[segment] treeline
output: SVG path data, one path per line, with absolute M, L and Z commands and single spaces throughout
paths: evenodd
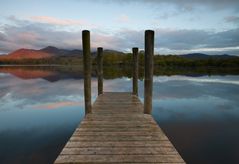
M 76 65 L 81 64 L 83 59 L 80 57 L 53 57 L 49 58 L 33 59 L 0 59 L 0 65 Z
M 201 59 L 197 59 L 187 58 L 175 55 L 155 55 L 154 58 L 154 65 L 160 66 L 163 67 L 200 67 L 204 66 L 211 67 L 239 67 L 239 57 L 223 58 L 215 58 L 213 57 Z M 132 54 L 119 55 L 115 54 L 113 55 L 109 54 L 105 54 L 103 59 L 104 61 L 104 65 L 131 65 L 132 63 Z M 140 66 L 144 66 L 144 54 L 140 52 L 139 57 L 139 64 Z M 93 60 L 93 64 L 96 64 L 96 60 Z
M 182 57 L 174 55 L 162 56 L 164 55 L 156 55 L 154 61 L 155 65 L 162 66 L 169 66 L 171 67 L 176 66 L 185 67 L 183 66 L 192 67 L 200 67 L 204 66 L 211 67 L 238 67 L 239 65 L 239 57 L 223 58 L 217 58 L 213 57 L 202 59 L 194 59 Z
M 239 67 L 239 57 L 223 58 L 215 58 L 213 57 L 201 59 L 195 59 L 182 57 L 175 55 L 155 55 L 154 58 L 154 64 L 158 66 L 165 67 L 201 67 L 205 66 L 210 67 Z M 0 59 L 0 65 L 6 64 L 7 66 L 8 64 L 15 65 L 81 65 L 83 60 L 82 61 L 82 57 L 53 57 L 53 58 L 31 59 L 22 59 L 18 60 L 8 59 Z M 104 65 L 112 66 L 115 65 L 131 65 L 132 63 L 132 54 L 124 54 L 110 53 L 106 53 L 103 57 Z M 144 54 L 140 52 L 139 57 L 139 63 L 142 67 L 144 64 Z M 94 66 L 96 62 L 95 56 L 93 56 L 92 62 Z

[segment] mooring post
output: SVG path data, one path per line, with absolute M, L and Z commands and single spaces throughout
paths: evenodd
M 133 49 L 132 47 L 133 57 L 133 75 L 132 73 L 133 79 L 133 94 L 137 96 L 138 96 L 138 48 L 134 47 Z
M 83 53 L 84 71 L 84 90 L 85 108 L 85 114 L 91 113 L 91 66 L 92 68 L 91 59 L 90 42 L 90 32 L 88 30 L 84 30 L 83 32 L 82 30 L 82 41 Z
M 145 33 L 145 71 L 144 88 L 144 113 L 147 114 L 151 114 L 152 108 L 152 98 L 153 80 L 153 66 L 154 48 L 154 31 L 150 30 L 146 30 Z
M 98 95 L 103 94 L 103 49 L 102 47 L 98 47 L 97 50 L 97 68 L 98 84 Z

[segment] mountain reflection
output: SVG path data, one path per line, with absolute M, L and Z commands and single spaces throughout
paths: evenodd
M 38 70 L 25 69 L 20 67 L 0 67 L 0 72 L 3 73 L 9 73 L 19 78 L 24 79 L 29 79 L 42 78 L 46 78 L 51 76 L 55 76 L 56 74 L 56 72 L 43 70 L 38 69 Z
M 18 78 L 27 80 L 28 79 L 35 79 L 39 78 L 52 82 L 58 81 L 62 79 L 67 79 L 71 78 L 78 79 L 82 79 L 83 77 L 83 75 L 82 68 L 77 68 L 79 67 L 74 68 L 75 71 L 71 71 L 74 69 L 68 69 L 64 67 L 60 67 L 44 66 L 36 67 L 38 66 L 7 66 L 3 67 L 0 67 L 0 73 L 7 73 L 13 75 Z
M 8 73 L 22 79 L 34 79 L 41 78 L 50 82 L 54 82 L 63 79 L 83 79 L 83 70 L 82 66 L 0 66 L 0 73 Z M 167 76 L 184 75 L 184 77 L 181 77 L 181 80 L 187 76 L 188 77 L 192 77 L 191 81 L 192 80 L 201 80 L 196 78 L 207 75 L 211 76 L 212 75 L 229 75 L 227 74 L 233 75 L 237 75 L 239 74 L 238 70 L 231 69 L 207 68 L 201 67 L 203 68 L 172 68 L 155 66 L 154 71 L 154 76 Z M 127 77 L 131 78 L 132 69 L 131 66 L 104 66 L 103 70 L 104 74 L 104 79 L 111 79 Z M 139 73 L 139 79 L 143 80 L 144 73 L 144 69 L 140 66 Z M 96 66 L 92 66 L 92 77 L 97 77 Z M 207 80 L 212 80 L 210 79 L 204 79 Z M 163 80 L 167 80 L 166 78 Z M 238 82 L 235 83 L 239 84 Z

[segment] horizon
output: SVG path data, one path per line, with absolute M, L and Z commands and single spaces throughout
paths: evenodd
M 77 50 L 82 51 L 82 49 L 67 49 L 53 46 L 49 45 L 51 46 L 47 46 L 39 49 L 35 49 L 21 48 L 8 53 L 9 54 L 1 54 L 0 52 L 0 56 L 3 56 L 8 55 L 16 51 L 24 49 L 27 50 L 34 50 L 39 51 L 46 48 L 50 47 L 52 48 L 56 48 L 60 50 L 70 50 L 68 51 Z M 190 52 L 192 53 L 178 54 L 164 54 L 154 53 L 154 55 L 165 55 L 163 56 L 171 55 L 179 55 L 177 56 L 183 55 L 198 54 L 208 55 L 215 56 L 219 55 L 220 56 L 226 55 L 233 56 L 238 56 L 239 58 L 239 55 L 234 55 L 223 53 L 225 54 L 211 54 L 196 52 Z M 123 51 L 111 49 L 102 49 L 105 51 L 115 51 L 126 54 L 129 53 L 133 53 L 130 51 Z M 97 48 L 91 48 L 91 53 L 97 52 Z M 139 53 L 140 52 L 144 51 L 144 49 L 139 49 Z
M 81 30 L 86 29 L 91 30 L 91 42 L 92 50 L 99 46 L 108 49 L 125 52 L 131 52 L 131 47 L 139 47 L 139 49 L 144 49 L 144 30 L 151 29 L 155 31 L 155 54 L 175 54 L 202 53 L 210 55 L 218 55 L 222 54 L 239 55 L 239 1 L 235 0 L 230 0 L 226 1 L 222 0 L 197 1 L 184 0 L 179 2 L 174 0 L 169 1 L 163 0 L 137 0 L 99 0 L 95 1 L 91 0 L 64 0 L 60 2 L 54 0 L 50 1 L 44 0 L 40 2 L 25 0 L 24 2 L 19 0 L 2 0 L 0 8 L 1 12 L 0 17 L 1 22 L 0 27 L 0 54 L 7 54 L 21 48 L 32 49 L 40 49 L 51 45 L 63 49 L 81 49 Z

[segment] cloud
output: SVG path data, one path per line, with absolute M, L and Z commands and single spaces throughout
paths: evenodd
M 17 49 L 22 48 L 42 48 L 46 46 L 51 45 L 60 47 L 65 48 L 81 48 L 81 33 L 79 32 L 71 32 L 60 30 L 62 31 L 58 30 L 57 29 L 54 25 L 38 23 L 37 22 L 33 22 L 26 20 L 17 19 L 16 17 L 11 17 L 10 20 L 11 21 L 13 25 L 3 25 L 2 27 L 3 31 L 0 35 L 0 45 L 1 51 L 10 52 Z M 68 42 L 71 40 L 74 40 L 74 44 Z
M 239 44 L 239 28 L 218 32 L 200 30 L 157 28 L 155 31 L 155 44 L 156 52 L 161 54 L 168 53 L 177 53 L 175 54 L 191 52 L 208 52 L 212 54 L 224 53 L 239 54 L 238 46 Z M 81 36 L 81 28 L 77 31 L 68 31 L 60 30 L 53 25 L 49 24 L 45 24 L 23 20 L 12 17 L 14 25 L 2 25 L 3 32 L 0 32 L 0 47 L 1 51 L 10 52 L 19 48 L 32 48 L 39 49 L 51 45 L 61 48 L 74 49 L 81 49 L 82 45 Z M 124 51 L 129 50 L 133 47 L 138 47 L 142 49 L 144 48 L 144 30 L 137 30 L 123 29 L 114 31 L 110 33 L 103 29 L 104 30 L 91 29 L 91 46 L 94 48 L 101 46 L 107 49 L 112 49 Z
M 124 41 L 124 39 L 119 37 L 120 36 L 116 36 L 113 34 L 102 33 L 92 32 L 91 35 L 91 45 L 93 48 L 100 47 L 104 47 L 104 49 L 113 49 L 117 50 L 118 49 L 123 50 L 125 46 L 123 43 Z
M 238 54 L 239 50 L 238 51 L 239 39 L 239 28 L 231 30 L 220 32 L 211 32 L 203 30 L 198 30 L 176 29 L 161 29 L 159 28 L 155 30 L 155 46 L 156 50 L 159 50 L 159 53 L 180 53 L 197 52 L 201 52 L 222 53 L 227 52 L 235 54 Z M 124 30 L 119 33 L 119 37 L 120 36 L 124 38 L 124 43 L 129 46 L 128 48 L 135 46 L 140 46 L 138 47 L 143 48 L 144 36 L 144 30 L 138 31 L 128 30 Z
M 155 8 L 161 7 L 163 5 L 170 5 L 175 7 L 182 12 L 188 12 L 192 11 L 201 7 L 205 7 L 216 10 L 221 10 L 232 9 L 235 11 L 239 12 L 239 1 L 237 0 L 179 0 L 181 1 L 177 0 L 97 0 L 92 0 L 90 1 L 107 4 L 114 3 L 119 3 L 122 5 L 127 5 L 130 3 L 140 4 L 139 3 L 146 5 L 150 5 L 150 7 L 154 7 Z
M 166 13 L 163 13 L 160 17 L 159 15 L 159 19 L 167 19 L 171 17 L 174 17 L 180 14 L 179 12 L 170 12 Z
M 229 23 L 239 24 L 239 16 L 227 16 L 229 17 L 225 17 L 224 20 Z
M 5 35 L 3 34 L 5 33 L 0 32 L 0 41 L 5 41 L 6 39 Z
M 86 22 L 81 20 L 65 19 L 61 19 L 48 16 L 34 16 L 30 17 L 30 20 L 36 22 L 49 24 L 53 25 L 66 26 L 73 25 L 77 25 L 78 27 L 78 25 L 82 26 L 86 24 Z
M 168 4 L 172 4 L 181 8 L 184 8 L 186 11 L 191 10 L 200 6 L 204 6 L 209 7 L 215 9 L 235 8 L 238 9 L 239 4 L 238 0 L 203 0 L 179 0 L 181 1 L 175 0 L 149 0 L 151 1 L 145 0 L 138 0 L 145 3 L 150 3 L 155 5 L 157 4 L 159 5 L 164 3 Z
M 117 20 L 118 22 L 123 23 L 128 23 L 130 20 L 128 16 L 124 14 L 122 14 L 122 16 L 121 14 Z

